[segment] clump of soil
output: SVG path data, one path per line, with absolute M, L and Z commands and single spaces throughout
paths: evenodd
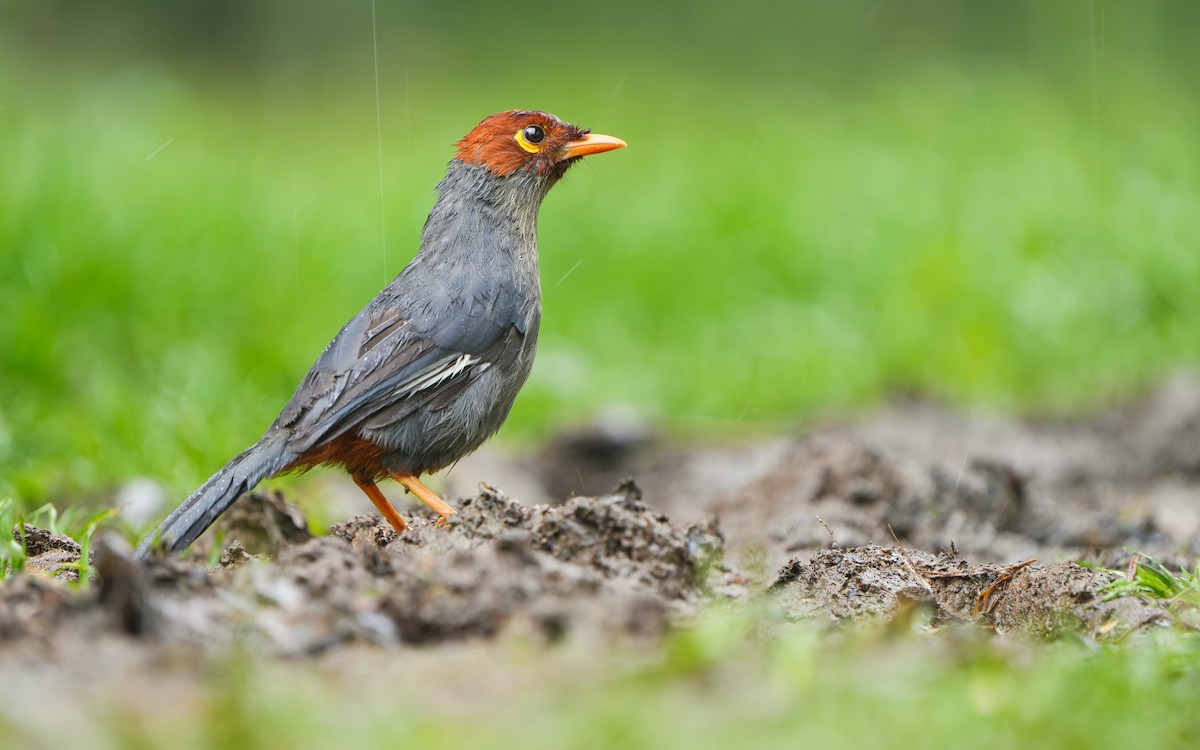
M 236 540 L 237 544 L 232 552 L 233 558 L 221 560 L 223 565 L 227 565 L 240 555 L 273 555 L 285 547 L 302 543 L 313 538 L 305 516 L 296 508 L 286 502 L 281 492 L 262 493 L 255 492 L 251 501 L 235 503 L 233 507 L 221 517 L 218 529 L 226 539 Z
M 805 563 L 796 558 L 784 567 L 770 591 L 787 616 L 796 619 L 828 618 L 833 621 L 892 620 L 915 604 L 929 604 L 934 625 L 951 621 L 987 625 L 1002 633 L 1019 632 L 1039 637 L 1053 637 L 1069 631 L 1083 633 L 1097 640 L 1123 639 L 1136 630 L 1171 624 L 1171 615 L 1164 602 L 1128 597 L 1109 599 L 1103 595 L 1103 587 L 1115 579 L 1112 573 L 1084 568 L 1072 562 L 1059 562 L 1045 567 L 1030 560 L 1007 565 L 972 566 L 953 553 L 934 554 L 870 545 L 851 549 L 828 548 L 820 551 Z
M 27 558 L 25 562 L 25 570 L 53 575 L 65 581 L 74 582 L 79 579 L 78 562 L 82 555 L 82 546 L 77 542 L 66 535 L 54 533 L 49 530 L 35 527 L 27 523 L 12 529 L 12 538 L 18 543 L 24 545 Z

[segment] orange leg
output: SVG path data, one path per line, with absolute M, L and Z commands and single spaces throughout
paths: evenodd
M 447 517 L 456 513 L 456 510 L 446 503 L 435 493 L 426 486 L 413 474 L 393 472 L 392 477 L 400 483 L 442 517 L 439 523 L 444 522 Z
M 371 500 L 376 507 L 397 533 L 403 533 L 406 528 L 406 523 L 399 515 L 379 488 L 374 482 L 368 479 L 361 479 L 357 477 L 353 477 L 356 484 Z

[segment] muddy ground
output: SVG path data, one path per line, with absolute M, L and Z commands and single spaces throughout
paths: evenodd
M 356 515 L 314 538 L 303 515 L 277 494 L 262 492 L 243 499 L 190 554 L 138 565 L 117 536 L 97 536 L 91 549 L 99 580 L 82 587 L 67 584 L 82 550 L 77 542 L 33 527 L 23 530 L 31 554 L 27 572 L 0 582 L 0 663 L 29 665 L 93 659 L 109 645 L 123 653 L 215 652 L 234 644 L 294 658 L 334 652 L 352 645 L 389 649 L 463 645 L 516 636 L 546 645 L 568 638 L 653 642 L 708 607 L 758 607 L 773 623 L 816 622 L 834 628 L 865 621 L 904 621 L 918 611 L 929 628 L 963 622 L 999 632 L 1052 636 L 1068 629 L 1094 640 L 1125 639 L 1158 629 L 1180 616 L 1159 603 L 1129 597 L 1107 600 L 1100 590 L 1115 574 L 1078 566 L 1077 559 L 1122 569 L 1135 549 L 1171 565 L 1194 564 L 1200 549 L 1200 378 L 1181 374 L 1139 399 L 1085 419 L 1022 420 L 958 413 L 921 400 L 897 403 L 865 417 L 807 427 L 796 434 L 735 444 L 680 445 L 634 423 L 603 423 L 560 436 L 535 454 L 514 458 L 493 447 L 461 463 L 448 478 L 448 495 L 461 510 L 446 525 L 408 504 L 409 531 L 399 537 L 374 515 Z

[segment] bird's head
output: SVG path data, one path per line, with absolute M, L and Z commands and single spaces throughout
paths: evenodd
M 457 143 L 456 159 L 464 163 L 483 166 L 496 176 L 504 178 L 523 172 L 547 183 L 553 183 L 574 163 L 584 156 L 620 148 L 626 145 L 624 141 L 610 136 L 596 134 L 565 122 L 553 115 L 541 111 L 513 110 L 489 116 Z

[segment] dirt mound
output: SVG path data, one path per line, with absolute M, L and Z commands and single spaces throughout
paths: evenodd
M 1181 373 L 1145 395 L 1096 415 L 1070 418 L 1014 418 L 952 410 L 928 400 L 904 399 L 857 419 L 828 422 L 789 437 L 774 437 L 746 444 L 684 445 L 657 440 L 647 430 L 575 430 L 532 457 L 503 460 L 494 453 L 482 459 L 491 475 L 544 502 L 561 501 L 565 488 L 576 492 L 617 476 L 635 475 L 651 503 L 678 520 L 693 521 L 716 514 L 737 561 L 768 575 L 795 556 L 806 557 L 835 539 L 842 547 L 892 543 L 894 533 L 906 546 L 935 551 L 955 544 L 977 561 L 1003 563 L 1026 559 L 1086 558 L 1114 565 L 1130 558 L 1127 549 L 1139 549 L 1179 564 L 1200 556 L 1200 376 Z
M 228 542 L 211 571 L 202 552 L 183 558 L 160 558 L 140 567 L 128 558 L 128 549 L 110 539 L 101 542 L 97 564 L 104 584 L 97 591 L 76 593 L 37 576 L 16 576 L 0 588 L 7 615 L 0 623 L 5 638 L 46 637 L 73 626 L 117 628 L 165 643 L 226 644 L 233 633 L 280 654 L 312 654 L 349 642 L 422 643 L 491 636 L 510 630 L 552 640 L 568 633 L 654 637 L 664 631 L 670 617 L 694 612 L 704 591 L 736 592 L 735 575 L 721 566 L 722 539 L 712 526 L 677 527 L 645 505 L 635 484 L 625 483 L 609 496 L 576 499 L 558 508 L 524 506 L 489 488 L 462 503 L 459 513 L 440 527 L 424 517 L 411 517 L 409 531 L 399 536 L 375 517 L 359 516 L 335 527 L 329 537 L 313 538 L 303 533 L 295 544 L 271 530 L 306 528 L 298 512 L 275 497 L 256 495 L 243 499 L 239 512 L 217 529 L 215 536 Z M 247 517 L 261 520 L 252 531 L 253 547 L 266 539 L 277 554 L 272 560 L 250 555 L 242 535 Z
M 1047 637 L 1070 629 L 1096 639 L 1122 638 L 1172 620 L 1176 613 L 1157 603 L 1129 597 L 1108 601 L 1101 591 L 1113 575 L 1066 562 L 1076 558 L 1122 568 L 1134 549 L 1154 555 L 1170 569 L 1194 564 L 1200 545 L 1200 381 L 1180 376 L 1139 401 L 1084 420 L 1025 421 L 956 413 L 919 400 L 897 404 L 858 421 L 830 424 L 793 436 L 744 445 L 669 446 L 638 425 L 573 433 L 531 458 L 510 459 L 484 451 L 490 472 L 555 505 L 522 504 L 489 487 L 458 503 L 460 512 L 443 525 L 415 512 L 402 536 L 373 516 L 357 516 L 314 538 L 303 515 L 276 494 L 244 497 L 190 555 L 137 564 L 115 536 L 94 540 L 99 585 L 70 588 L 82 550 L 74 540 L 29 526 L 13 532 L 29 548 L 28 573 L 0 580 L 0 647 L 87 641 L 99 633 L 137 634 L 139 644 L 196 645 L 205 650 L 239 641 L 267 653 L 314 654 L 350 644 L 429 644 L 517 635 L 549 642 L 568 634 L 582 638 L 652 638 L 706 604 L 767 597 L 788 619 L 895 620 L 910 611 L 930 611 L 934 623 L 960 621 Z M 629 481 L 602 496 L 560 497 L 574 477 L 590 486 L 636 468 L 647 496 Z
M 714 523 L 678 527 L 643 503 L 636 485 L 625 483 L 609 496 L 573 499 L 561 507 L 524 506 L 489 488 L 462 503 L 460 512 L 442 526 L 425 517 L 411 517 L 409 531 L 399 536 L 377 517 L 362 515 L 334 527 L 329 536 L 279 544 L 275 559 L 251 555 L 235 532 L 248 516 L 260 518 L 267 530 L 277 528 L 276 514 L 295 521 L 299 513 L 278 498 L 254 495 L 242 500 L 246 507 L 212 536 L 228 541 L 219 555 L 199 553 L 135 563 L 126 544 L 112 536 L 99 539 L 96 564 L 100 585 L 76 591 L 42 567 L 0 582 L 0 643 L 37 643 L 42 650 L 105 633 L 135 635 L 150 647 L 197 646 L 204 650 L 239 643 L 280 655 L 312 655 L 353 643 L 424 644 L 514 634 L 549 642 L 568 634 L 584 638 L 656 638 L 676 619 L 694 614 L 702 604 L 747 600 L 746 578 L 723 562 L 723 538 Z M 955 552 L 932 553 L 866 544 L 851 548 L 827 547 L 787 563 L 764 595 L 788 620 L 901 621 L 915 604 L 931 608 L 933 624 L 949 621 L 978 623 L 1001 631 L 1053 636 L 1070 629 L 1104 641 L 1173 620 L 1165 605 L 1126 597 L 1107 602 L 1101 591 L 1115 576 L 1068 563 L 971 566 Z M 26 536 L 57 555 L 72 546 L 38 529 L 26 528 Z M 882 481 L 858 488 L 874 502 L 893 491 Z

